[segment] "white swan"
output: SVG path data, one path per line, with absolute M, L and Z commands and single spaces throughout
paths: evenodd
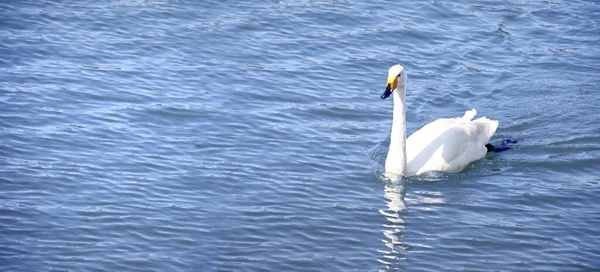
M 482 117 L 475 120 L 471 120 L 476 114 L 476 109 L 466 111 L 463 117 L 456 118 L 438 119 L 426 125 L 406 139 L 405 100 L 405 96 L 407 80 L 407 73 L 401 65 L 394 65 L 389 69 L 386 89 L 381 96 L 382 100 L 393 94 L 394 109 L 390 144 L 385 165 L 386 176 L 412 176 L 432 171 L 457 172 L 461 170 L 471 162 L 484 157 L 488 150 L 485 146 L 498 127 L 498 121 Z

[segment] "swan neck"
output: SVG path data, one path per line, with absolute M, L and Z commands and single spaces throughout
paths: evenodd
M 386 171 L 395 173 L 399 175 L 406 176 L 407 165 L 406 150 L 406 131 L 405 98 L 405 85 L 398 86 L 393 93 L 393 100 L 394 104 L 392 129 L 390 146 L 386 163 Z

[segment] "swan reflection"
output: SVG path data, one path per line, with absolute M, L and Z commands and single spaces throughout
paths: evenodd
M 383 233 L 385 237 L 383 241 L 386 247 L 386 250 L 378 250 L 384 255 L 377 260 L 386 266 L 385 271 L 390 271 L 399 270 L 400 261 L 406 259 L 404 251 L 408 250 L 408 245 L 401 242 L 406 223 L 403 218 L 403 214 L 405 214 L 407 210 L 405 201 L 406 189 L 404 182 L 400 182 L 396 183 L 387 183 L 384 190 L 384 196 L 388 201 L 387 205 L 388 209 L 378 211 L 387 218 L 388 223 L 384 224 Z

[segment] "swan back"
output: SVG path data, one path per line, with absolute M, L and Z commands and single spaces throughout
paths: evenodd
M 465 112 L 465 116 L 458 118 L 452 118 L 440 119 L 428 124 L 407 138 L 406 148 L 407 158 L 407 175 L 417 175 L 426 172 L 432 171 L 455 172 L 460 171 L 471 162 L 484 157 L 487 152 L 485 145 L 490 139 L 498 127 L 498 122 L 484 117 L 473 120 L 472 119 L 476 114 L 476 109 Z

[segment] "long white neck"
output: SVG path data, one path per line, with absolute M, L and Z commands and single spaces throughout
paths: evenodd
M 393 115 L 393 120 L 391 134 L 391 139 L 385 167 L 388 174 L 406 176 L 407 161 L 406 156 L 406 126 L 405 103 L 405 95 L 406 85 L 402 85 L 397 87 L 393 93 L 393 100 L 394 104 Z

